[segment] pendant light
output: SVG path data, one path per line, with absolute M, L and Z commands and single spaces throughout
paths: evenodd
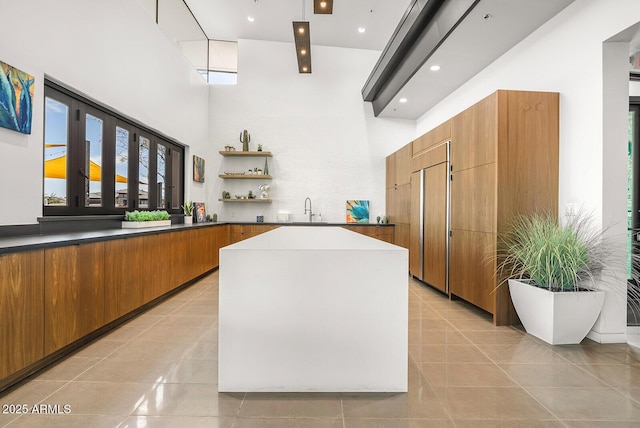
M 333 4 L 333 0 L 314 0 L 314 14 L 332 14 Z
M 295 45 L 298 64 L 299 73 L 304 74 L 311 74 L 311 60 L 310 37 L 310 31 L 309 22 L 305 20 L 305 0 L 302 0 L 303 21 L 293 21 L 293 28 Z

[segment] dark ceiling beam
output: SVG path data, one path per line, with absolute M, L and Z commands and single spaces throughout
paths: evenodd
M 373 69 L 362 90 L 363 101 L 372 102 L 375 116 L 378 116 L 402 88 L 437 49 L 455 28 L 481 0 L 413 0 L 404 15 Z

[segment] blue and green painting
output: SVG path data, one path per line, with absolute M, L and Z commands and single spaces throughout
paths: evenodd
M 32 114 L 33 110 L 32 102 L 34 91 L 34 77 L 1 61 L 0 60 L 0 126 L 6 128 L 27 134 L 31 133 Z
M 369 200 L 347 200 L 346 205 L 346 217 L 347 223 L 369 223 Z

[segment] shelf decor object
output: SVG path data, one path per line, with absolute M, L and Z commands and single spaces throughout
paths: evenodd
M 243 146 L 242 151 L 244 152 L 248 152 L 249 150 L 249 146 L 248 146 L 251 139 L 250 134 L 247 130 L 243 130 L 240 135 L 240 142 L 241 142 Z

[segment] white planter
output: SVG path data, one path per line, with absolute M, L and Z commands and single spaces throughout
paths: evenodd
M 122 229 L 133 229 L 150 227 L 167 226 L 171 226 L 171 220 L 160 220 L 156 221 L 145 221 L 141 222 L 129 221 L 122 221 Z
M 194 217 L 185 215 L 184 220 L 184 224 L 192 224 L 193 222 L 193 218 Z
M 577 344 L 581 342 L 593 326 L 599 315 L 603 304 L 605 293 L 601 291 L 553 292 L 534 286 L 522 281 L 509 279 L 509 288 L 512 300 L 517 313 L 527 333 L 537 337 L 551 344 Z

